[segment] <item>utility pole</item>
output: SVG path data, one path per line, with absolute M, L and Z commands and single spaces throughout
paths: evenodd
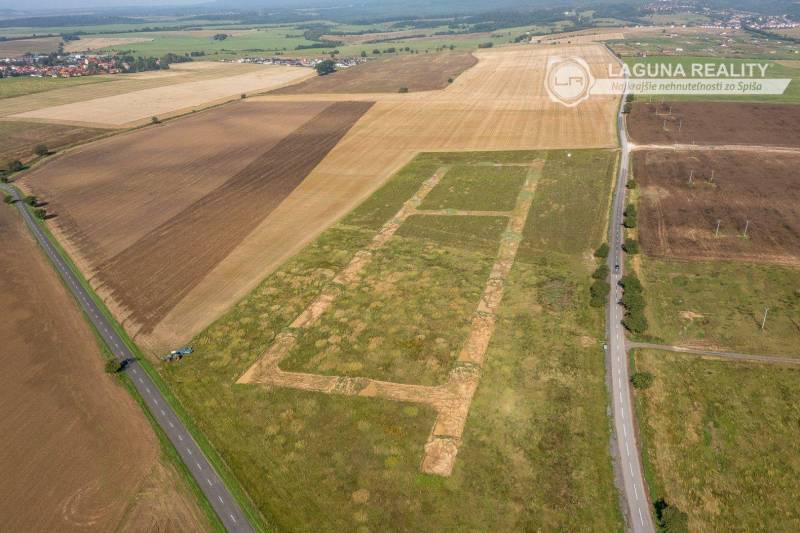
M 682 127 L 682 119 L 679 119 L 679 126 L 678 131 L 680 134 Z
M 668 131 L 666 125 L 666 119 L 664 119 L 663 123 L 662 128 L 664 131 Z
M 693 170 L 691 170 L 688 182 L 691 187 L 693 184 Z
M 766 306 L 764 313 L 761 326 L 761 330 L 763 331 L 765 327 L 765 324 L 769 308 L 767 307 Z
M 713 184 L 714 182 L 714 169 L 712 169 L 711 174 L 710 183 Z
M 747 238 L 748 227 L 749 229 L 749 220 L 750 219 L 746 220 L 746 225 L 744 230 L 743 237 Z
M 717 220 L 716 228 L 715 233 L 715 237 L 718 237 L 721 220 Z

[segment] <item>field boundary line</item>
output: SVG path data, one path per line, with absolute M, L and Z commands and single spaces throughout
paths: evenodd
M 277 335 L 274 342 L 260 358 L 237 381 L 240 385 L 257 383 L 331 394 L 384 398 L 392 400 L 426 404 L 437 410 L 437 416 L 426 443 L 420 466 L 422 472 L 446 477 L 452 473 L 473 396 L 480 380 L 481 370 L 494 329 L 497 311 L 502 299 L 505 281 L 513 265 L 543 165 L 542 159 L 530 164 L 527 177 L 519 192 L 514 208 L 510 211 L 422 210 L 417 208 L 446 173 L 449 167 L 440 167 L 401 208 L 398 213 L 382 226 L 368 245 L 356 253 L 351 260 L 304 310 L 292 321 L 287 330 Z M 302 331 L 314 325 L 347 286 L 355 282 L 374 255 L 395 233 L 409 216 L 468 216 L 471 212 L 481 216 L 500 216 L 508 218 L 506 228 L 499 240 L 499 248 L 477 307 L 472 317 L 469 331 L 446 382 L 436 386 L 397 383 L 366 378 L 282 371 L 278 366 L 295 345 Z
M 787 147 L 763 145 L 748 145 L 744 144 L 740 145 L 734 144 L 719 145 L 715 144 L 687 144 L 683 143 L 667 144 L 638 144 L 630 143 L 630 151 L 649 150 L 697 151 L 741 151 L 748 152 L 752 151 L 759 152 L 790 153 L 800 153 L 800 147 Z
M 769 364 L 786 365 L 800 365 L 800 355 L 796 358 L 789 356 L 784 356 L 761 354 L 751 354 L 740 352 L 734 352 L 707 350 L 685 346 L 671 345 L 665 345 L 652 343 L 636 342 L 628 342 L 628 349 L 648 349 L 660 351 L 666 351 L 693 355 L 748 362 L 756 362 Z

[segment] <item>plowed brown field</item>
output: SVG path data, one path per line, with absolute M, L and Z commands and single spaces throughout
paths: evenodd
M 505 150 L 570 147 L 615 147 L 615 98 L 597 96 L 572 109 L 550 101 L 543 87 L 547 57 L 551 54 L 584 56 L 600 76 L 613 58 L 601 45 L 563 46 L 510 46 L 476 53 L 479 62 L 441 91 L 404 94 L 266 95 L 153 128 L 99 142 L 54 161 L 25 178 L 30 189 L 52 202 L 56 225 L 64 231 L 72 251 L 82 257 L 81 266 L 87 273 L 105 281 L 101 289 L 118 315 L 146 348 L 160 349 L 193 336 L 254 287 L 265 276 L 379 187 L 387 178 L 420 151 Z M 281 193 L 257 211 L 222 251 L 204 251 L 230 230 L 239 210 L 250 214 L 254 208 L 239 194 L 222 194 L 224 184 L 316 113 L 337 101 L 377 102 L 286 196 L 287 186 L 279 180 Z M 295 165 L 296 149 L 282 149 L 267 156 L 271 166 Z M 147 236 L 163 235 L 182 247 L 150 246 Z M 353 103 L 337 109 L 336 115 L 352 117 Z M 220 194 L 219 202 L 193 204 Z M 313 143 L 305 142 L 305 152 L 314 153 Z M 148 254 L 135 258 L 132 248 Z M 293 187 L 297 176 L 286 176 Z M 192 235 L 184 244 L 181 235 Z
M 672 102 L 658 103 L 636 102 L 627 120 L 628 127 L 633 141 L 638 144 L 718 144 L 723 145 L 740 144 L 800 147 L 800 106 L 733 102 Z
M 65 235 L 79 263 L 130 330 L 148 332 L 178 300 L 236 247 L 242 239 L 290 193 L 372 104 L 366 103 L 242 103 L 129 134 L 113 137 L 64 156 L 25 178 L 26 187 L 49 203 L 58 231 Z
M 639 236 L 645 251 L 652 256 L 694 259 L 744 259 L 752 261 L 800 264 L 800 182 L 797 178 L 797 170 L 800 166 L 800 154 L 694 150 L 689 152 L 656 150 L 633 152 L 634 175 L 640 184 Z M 720 225 L 719 235 L 715 235 L 718 220 Z M 748 220 L 747 237 L 743 236 Z
M 3 531 L 207 531 L 211 529 L 186 484 L 169 465 L 162 464 L 158 440 L 137 404 L 115 380 L 103 372 L 103 361 L 93 334 L 74 302 L 12 208 L 5 206 L 0 210 L 0 307 L 4 311 L 0 329 L 3 347 L 0 362 L 0 404 L 4 413 L 0 420 L 0 517 Z
M 419 54 L 374 60 L 324 76 L 313 77 L 302 82 L 275 90 L 270 94 L 362 93 L 397 92 L 400 87 L 405 87 L 411 91 L 423 91 L 446 88 L 449 79 L 454 79 L 464 71 L 477 63 L 477 59 L 470 53 L 462 52 L 435 54 Z

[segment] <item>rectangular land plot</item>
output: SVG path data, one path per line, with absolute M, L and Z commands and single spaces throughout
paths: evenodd
M 800 105 L 746 103 L 742 102 L 680 102 L 650 103 L 637 100 L 627 118 L 628 131 L 633 141 L 638 144 L 669 144 L 758 145 L 788 147 L 800 147 Z
M 497 251 L 500 236 L 508 221 L 503 217 L 446 217 L 415 215 L 400 227 L 398 234 L 376 253 L 356 285 L 348 287 L 314 327 L 304 332 L 295 348 L 281 364 L 282 369 L 328 374 L 366 376 L 387 381 L 433 385 L 444 381 L 469 330 L 469 319 L 477 306 Z
M 551 254 L 545 249 L 516 260 L 505 278 L 504 297 L 495 314 L 495 331 L 490 340 L 450 477 L 426 474 L 422 462 L 439 408 L 436 404 L 370 395 L 378 388 L 392 385 L 367 378 L 330 380 L 328 375 L 294 374 L 295 378 L 321 377 L 324 387 L 304 391 L 281 384 L 243 383 L 239 379 L 277 343 L 286 339 L 287 330 L 319 296 L 336 284 L 331 281 L 351 264 L 422 186 L 445 166 L 467 162 L 528 163 L 551 156 L 543 152 L 430 153 L 419 155 L 348 216 L 328 230 L 261 283 L 258 288 L 192 341 L 196 350 L 190 365 L 165 365 L 160 370 L 172 389 L 241 481 L 270 524 L 279 529 L 349 530 L 364 527 L 377 530 L 389 523 L 397 530 L 440 531 L 456 527 L 466 530 L 578 529 L 590 522 L 602 531 L 622 528 L 609 456 L 602 344 L 603 312 L 588 306 L 592 268 L 585 258 L 603 239 L 581 241 L 586 245 L 574 253 Z M 440 248 L 486 253 L 491 249 L 489 230 L 470 231 L 470 238 L 440 219 L 449 218 L 473 226 L 475 215 L 423 215 L 413 213 L 386 243 L 427 241 Z M 604 227 L 612 176 L 604 174 L 603 194 L 567 198 L 598 216 L 592 226 Z M 475 365 L 453 365 L 469 377 Z M 441 395 L 441 388 L 420 386 L 419 391 Z M 521 197 L 536 203 L 539 190 Z M 417 247 L 419 262 L 430 252 Z M 338 299 L 326 312 L 334 316 Z M 571 225 L 577 238 L 585 231 Z
M 752 353 L 800 356 L 800 282 L 800 268 L 729 261 L 674 261 L 645 257 L 642 261 L 643 281 L 648 302 L 647 313 L 650 335 L 669 344 L 693 346 L 706 349 Z M 769 311 L 765 327 L 760 329 L 766 307 Z
M 513 208 L 519 188 L 524 181 L 528 170 L 526 167 L 474 165 L 454 165 L 447 173 L 436 187 L 430 192 L 421 205 L 421 209 L 443 209 L 497 211 L 509 210 Z
M 792 531 L 800 528 L 800 512 L 796 504 L 796 496 L 800 491 L 800 423 L 797 406 L 800 401 L 800 372 L 796 368 L 702 359 L 692 356 L 646 350 L 636 352 L 636 370 L 650 372 L 654 377 L 653 384 L 647 389 L 636 392 L 637 408 L 645 452 L 644 462 L 650 472 L 648 481 L 653 501 L 662 498 L 670 505 L 688 514 L 689 531 L 730 530 L 758 530 L 769 524 L 780 530 Z
M 639 236 L 645 251 L 651 256 L 696 259 L 721 258 L 800 265 L 800 183 L 797 179 L 797 170 L 800 166 L 800 154 L 723 151 L 653 151 L 634 151 L 633 174 L 640 188 Z M 715 229 L 719 220 L 719 232 Z
M 28 174 L 21 183 L 30 191 L 49 203 L 48 211 L 57 214 L 53 221 L 79 259 L 83 268 L 132 333 L 149 330 L 188 291 L 233 250 L 263 218 L 267 216 L 297 186 L 370 106 L 370 102 L 300 103 L 260 103 L 242 102 L 143 130 L 110 138 L 67 154 Z

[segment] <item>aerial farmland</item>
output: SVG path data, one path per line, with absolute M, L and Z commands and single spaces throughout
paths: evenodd
M 0 530 L 39 531 L 621 531 L 795 530 L 800 522 L 790 496 L 798 492 L 796 388 L 800 340 L 800 73 L 792 15 L 680 6 L 499 7 L 492 11 L 440 1 L 429 6 L 337 5 L 323 8 L 188 6 L 0 13 L 0 85 L 1 185 L 6 205 L 0 214 L 2 331 L 15 356 L 1 358 L 8 409 L 2 427 Z M 635 94 L 623 79 L 636 67 L 740 66 L 756 62 L 787 85 L 782 94 Z

